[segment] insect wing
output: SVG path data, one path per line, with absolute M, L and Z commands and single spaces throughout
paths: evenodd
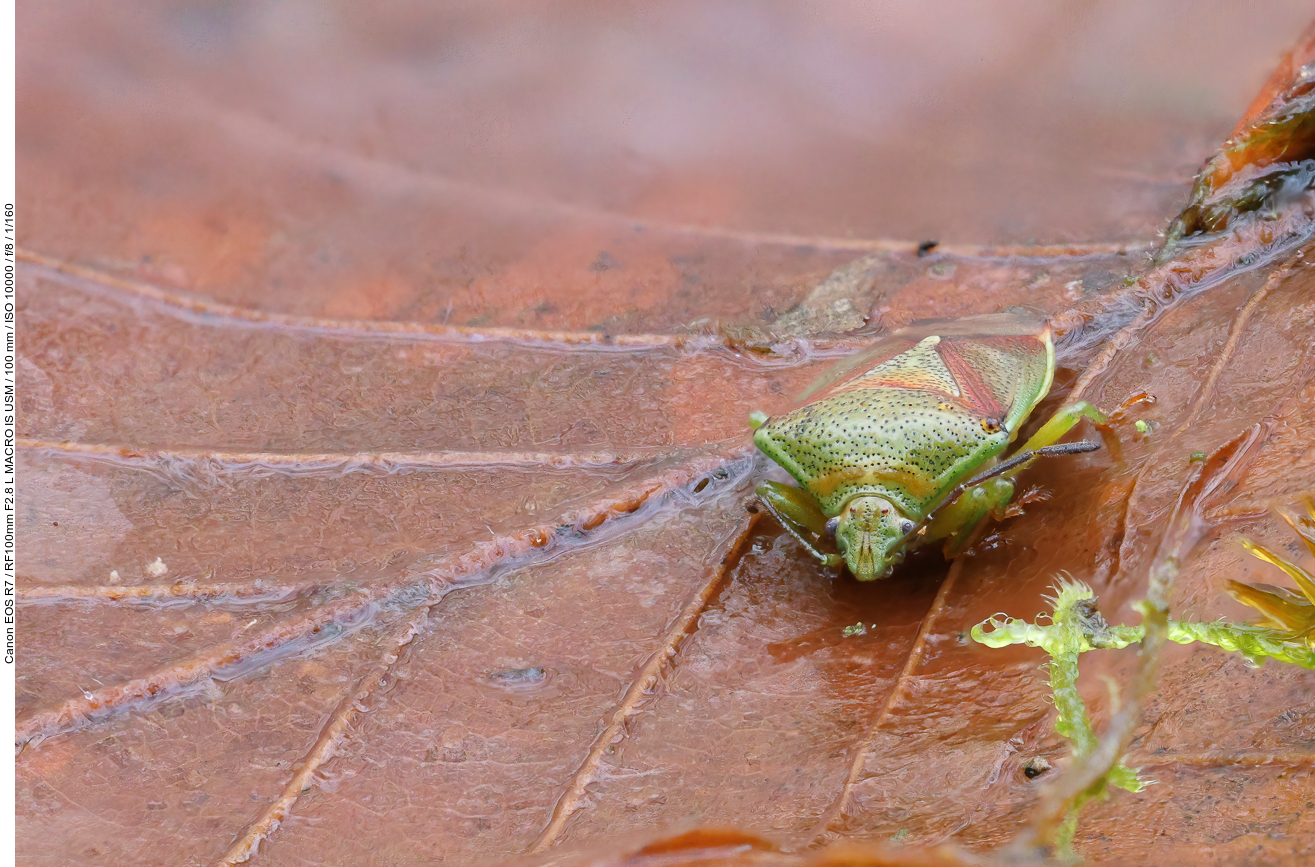
M 837 386 L 872 371 L 876 367 L 912 349 L 928 337 L 937 336 L 944 340 L 957 342 L 961 339 L 976 339 L 989 340 L 997 338 L 1039 339 L 1047 330 L 1045 319 L 1029 314 L 992 314 L 947 320 L 923 320 L 895 331 L 879 340 L 870 347 L 841 360 L 798 396 L 797 405 L 802 405 L 823 396 Z
M 949 371 L 960 392 L 960 401 L 983 419 L 993 419 L 1013 434 L 1052 385 L 1054 366 L 1054 350 L 1048 331 L 1035 336 L 966 338 L 942 340 L 937 348 L 941 360 Z
M 1003 336 L 928 336 L 913 347 L 819 394 L 818 400 L 866 389 L 896 388 L 936 394 L 943 399 L 942 408 L 945 412 L 960 411 L 981 420 L 988 431 L 997 426 L 1013 433 L 1050 388 L 1053 374 L 1053 345 L 1047 330 L 1039 334 Z
M 903 329 L 877 341 L 874 345 L 844 358 L 839 361 L 795 398 L 797 406 L 811 402 L 841 383 L 851 380 L 856 376 L 905 352 L 917 345 L 921 337 L 905 334 Z

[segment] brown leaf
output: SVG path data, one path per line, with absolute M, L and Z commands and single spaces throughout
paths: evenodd
M 1185 21 L 1181 11 L 959 9 L 947 12 L 681 4 L 653 8 L 246 5 L 24 6 L 20 23 L 18 824 L 20 861 L 32 864 L 554 863 L 957 864 L 986 860 L 1024 826 L 1041 785 L 1066 765 L 1035 653 L 973 646 L 966 630 L 997 611 L 1030 615 L 1060 570 L 1093 584 L 1111 621 L 1127 620 L 1190 459 L 1259 424 L 1266 438 L 1241 482 L 1206 515 L 1207 541 L 1184 566 L 1175 607 L 1200 617 L 1245 615 L 1220 592 L 1223 580 L 1265 580 L 1234 534 L 1283 551 L 1285 533 L 1265 511 L 1315 489 L 1313 307 L 1304 199 L 1296 194 L 1200 227 L 1149 270 L 1145 254 L 1308 11 L 1297 2 Z M 1014 307 L 1051 314 L 1062 331 L 1060 385 L 1034 419 L 1079 396 L 1110 410 L 1146 391 L 1147 437 L 1121 423 L 1122 449 L 1055 459 L 1024 477 L 1043 492 L 951 565 L 928 553 L 874 586 L 826 571 L 745 503 L 768 467 L 748 442 L 748 413 L 782 409 L 838 357 L 892 326 Z M 1119 793 L 1083 818 L 1078 846 L 1091 857 L 1180 863 L 1294 860 L 1311 846 L 1311 672 L 1246 666 L 1209 649 L 1171 648 L 1130 759 L 1160 781 L 1140 794 Z M 1295 100 L 1301 58 L 1287 61 L 1249 116 L 1262 124 Z M 1090 695 L 1101 721 L 1111 706 L 1096 680 Z M 1229 147 L 1251 160 L 1245 124 Z

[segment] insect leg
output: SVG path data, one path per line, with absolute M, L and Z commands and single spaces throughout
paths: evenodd
M 958 534 L 961 540 L 967 538 L 967 531 L 989 511 L 1002 509 L 1013 496 L 1014 488 L 1012 476 L 1028 466 L 1039 457 L 1072 454 L 1092 451 L 1100 448 L 1100 444 L 1092 441 L 1048 445 L 1019 453 L 953 489 L 945 499 L 921 521 L 910 534 L 923 534 L 927 540 Z
M 1014 494 L 1013 477 L 1040 457 L 1088 452 L 1100 448 L 1100 444 L 1092 441 L 1056 443 L 1085 417 L 1103 429 L 1108 430 L 1109 417 L 1084 400 L 1061 409 L 1034 434 L 1015 455 L 956 487 L 911 531 L 926 541 L 939 538 L 948 538 L 946 554 L 951 556 L 970 538 L 972 529 L 989 511 L 999 515 Z
M 828 566 L 839 565 L 844 559 L 837 553 L 820 551 L 813 539 L 829 537 L 826 527 L 827 519 L 815 501 L 806 493 L 798 488 L 772 481 L 766 481 L 756 489 L 756 494 L 769 511 L 793 537 L 814 556 Z
M 1014 495 L 1015 487 L 1013 479 L 1002 476 L 994 476 L 972 486 L 962 486 L 937 508 L 920 530 L 914 530 L 922 534 L 917 544 L 939 539 L 946 539 L 944 550 L 946 558 L 957 556 L 975 535 L 974 530 L 988 514 L 998 516 Z
M 1077 424 L 1084 417 L 1089 419 L 1104 431 L 1108 432 L 1110 420 L 1107 415 L 1085 401 L 1079 401 L 1058 410 L 1022 447 L 1019 453 L 1034 452 L 1054 444 Z

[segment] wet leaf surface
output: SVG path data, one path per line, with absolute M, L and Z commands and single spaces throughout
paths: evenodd
M 130 12 L 43 4 L 20 19 L 20 646 L 17 705 L 20 860 L 28 864 L 600 863 L 963 863 L 964 849 L 891 850 L 891 842 L 998 850 L 1026 824 L 1040 788 L 1066 765 L 1036 651 L 975 646 L 966 630 L 998 611 L 1032 617 L 1058 572 L 1092 583 L 1111 622 L 1131 622 L 1165 520 L 1194 463 L 1256 425 L 1259 443 L 1238 480 L 1201 511 L 1207 538 L 1183 564 L 1175 612 L 1248 619 L 1223 584 L 1280 580 L 1234 541 L 1239 534 L 1299 561 L 1288 529 L 1266 511 L 1315 490 L 1315 319 L 1308 192 L 1299 189 L 1191 226 L 1155 268 L 1147 255 L 1310 12 L 1298 4 L 1254 10 L 1037 12 L 1004 24 L 974 6 L 940 14 L 681 5 L 651 10 L 575 7 L 552 14 L 495 8 L 143 5 Z M 1039 464 L 1024 479 L 1047 493 L 952 563 L 922 552 L 890 580 L 866 586 L 817 566 L 777 525 L 746 510 L 754 483 L 778 472 L 751 451 L 747 414 L 778 411 L 840 356 L 909 321 L 1016 308 L 1045 312 L 1061 330 L 1059 385 L 1035 419 L 1079 396 L 1111 410 L 1141 391 L 1155 395 L 1116 426 L 1121 447 Z M 1112 863 L 1294 863 L 1315 841 L 1312 672 L 1272 665 L 1256 670 L 1211 649 L 1170 647 L 1129 759 L 1158 782 L 1093 806 L 1079 827 L 1079 850 Z M 1303 103 L 1309 36 L 1276 72 L 1225 149 L 1233 171 L 1307 157 L 1247 137 Z M 1097 674 L 1127 680 L 1132 650 L 1093 661 L 1085 687 L 1099 723 L 1115 702 Z M 1204 185 L 1192 202 L 1228 205 L 1228 189 Z

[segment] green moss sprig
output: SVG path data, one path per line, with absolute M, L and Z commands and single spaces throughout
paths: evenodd
M 1057 713 L 1056 730 L 1069 741 L 1076 762 L 1086 761 L 1098 748 L 1099 740 L 1077 688 L 1080 654 L 1093 650 L 1122 648 L 1145 641 L 1147 624 L 1110 626 L 1098 610 L 1096 594 L 1083 582 L 1061 577 L 1050 600 L 1052 613 L 1031 622 L 998 614 L 971 629 L 971 637 L 980 644 L 997 648 L 1018 644 L 1041 648 L 1049 655 L 1050 684 Z M 1199 622 L 1168 619 L 1166 639 L 1180 644 L 1203 643 L 1242 655 L 1252 666 L 1275 660 L 1315 670 L 1315 578 L 1309 571 L 1264 547 L 1243 538 L 1242 545 L 1256 557 L 1279 568 L 1297 583 L 1299 593 L 1284 587 L 1228 581 L 1227 590 L 1237 600 L 1259 611 L 1262 620 L 1251 625 L 1225 621 Z M 1090 800 L 1104 796 L 1111 785 L 1136 793 L 1150 783 L 1122 761 L 1113 761 L 1101 777 L 1072 801 L 1055 840 L 1060 852 L 1070 853 L 1078 812 Z M 1315 555 L 1315 499 L 1305 499 L 1306 515 L 1296 518 L 1284 512 L 1282 516 Z M 1134 606 L 1148 623 L 1157 613 L 1148 600 Z

